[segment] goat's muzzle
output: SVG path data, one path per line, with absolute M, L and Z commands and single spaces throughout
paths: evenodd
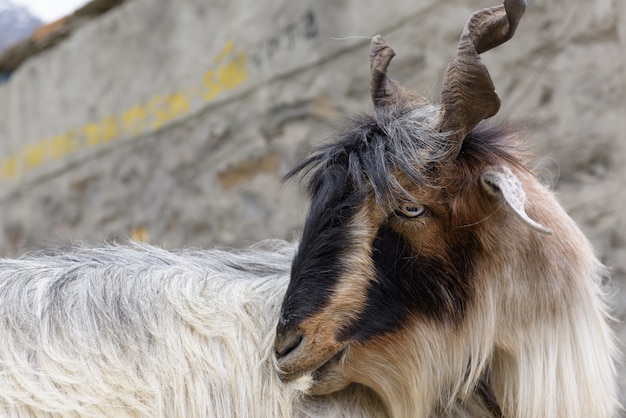
M 308 373 L 312 373 L 315 378 L 331 367 L 331 364 L 337 363 L 337 359 L 341 358 L 345 349 L 345 345 L 334 341 L 326 341 L 316 338 L 308 338 L 306 334 L 297 327 L 286 327 L 278 326 L 275 344 L 275 354 L 277 362 L 278 370 L 282 380 L 287 381 L 296 379 Z
M 302 343 L 303 339 L 303 335 L 299 330 L 295 329 L 278 329 L 275 344 L 275 350 L 276 358 L 280 364 L 281 359 L 286 357 L 295 350 Z

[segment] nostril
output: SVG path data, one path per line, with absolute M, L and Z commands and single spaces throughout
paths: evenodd
M 276 339 L 275 344 L 275 350 L 277 358 L 280 358 L 285 356 L 291 352 L 300 345 L 303 339 L 303 335 L 299 331 L 294 329 L 284 332 L 279 332 Z

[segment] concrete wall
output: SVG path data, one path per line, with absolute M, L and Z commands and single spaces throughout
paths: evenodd
M 381 32 L 398 53 L 390 68 L 391 76 L 437 101 L 442 72 L 455 49 L 460 31 L 471 11 L 493 4 L 486 0 L 359 1 L 355 0 L 258 2 L 253 0 L 132 0 L 76 31 L 68 40 L 24 63 L 0 91 L 0 252 L 11 255 L 72 240 L 94 242 L 130 237 L 168 246 L 242 246 L 267 237 L 296 238 L 307 208 L 300 189 L 296 184 L 280 185 L 278 179 L 314 145 L 330 135 L 335 124 L 348 114 L 369 109 L 368 37 Z M 513 40 L 484 56 L 504 105 L 497 118 L 510 118 L 529 127 L 529 138 L 540 156 L 537 162 L 546 181 L 553 183 L 565 206 L 589 236 L 603 260 L 613 268 L 618 318 L 626 318 L 626 106 L 626 3 L 620 0 L 533 0 Z M 621 340 L 626 342 L 626 326 L 616 324 Z

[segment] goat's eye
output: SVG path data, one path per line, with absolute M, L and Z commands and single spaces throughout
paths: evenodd
M 402 217 L 407 218 L 415 218 L 423 214 L 425 210 L 424 206 L 412 202 L 408 202 L 403 204 L 396 210 L 396 214 Z

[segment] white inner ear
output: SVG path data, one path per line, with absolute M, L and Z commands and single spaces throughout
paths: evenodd
M 551 230 L 538 223 L 529 217 L 525 211 L 525 206 L 527 199 L 523 188 L 519 180 L 511 170 L 510 168 L 504 166 L 497 168 L 489 168 L 482 174 L 482 182 L 485 189 L 491 194 L 497 197 L 506 204 L 523 223 L 535 230 L 542 233 L 551 234 Z

